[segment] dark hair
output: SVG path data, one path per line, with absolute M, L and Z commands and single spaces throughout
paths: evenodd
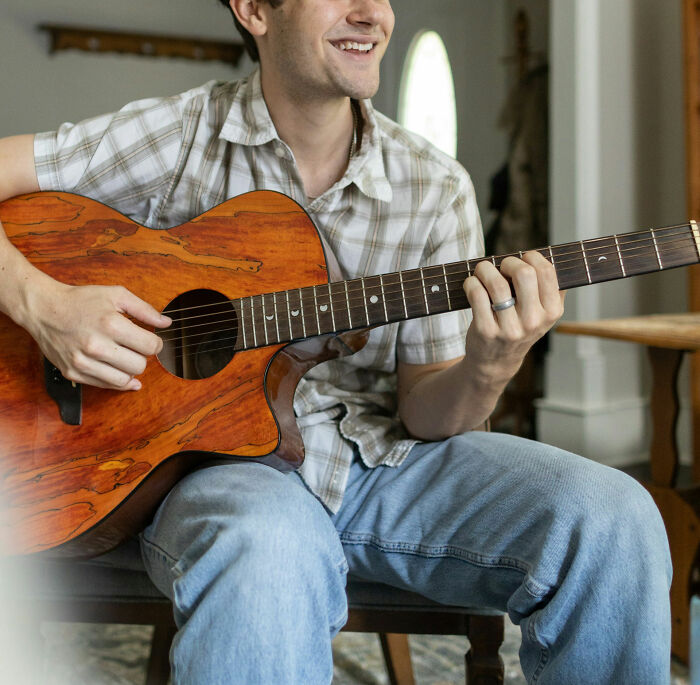
M 246 51 L 253 61 L 259 62 L 259 55 L 256 43 L 252 35 L 241 25 L 227 0 L 219 0 L 231 13 L 235 25 L 243 40 Z M 283 0 L 261 0 L 268 2 L 272 8 L 277 8 L 282 4 Z

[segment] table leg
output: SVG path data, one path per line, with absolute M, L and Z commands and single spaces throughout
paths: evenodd
M 690 601 L 693 583 L 693 572 L 696 562 L 696 557 L 700 544 L 700 518 L 698 514 L 698 502 L 700 502 L 700 487 L 681 491 L 670 488 L 646 485 L 657 505 L 665 522 L 673 564 L 673 579 L 671 589 L 672 647 L 672 654 L 687 664 L 689 655 Z
M 650 453 L 652 483 L 659 486 L 675 487 L 679 463 L 676 430 L 679 411 L 679 400 L 677 386 L 678 375 L 684 351 L 654 347 L 648 347 L 648 354 L 652 369 L 653 380 L 651 400 L 652 434 Z

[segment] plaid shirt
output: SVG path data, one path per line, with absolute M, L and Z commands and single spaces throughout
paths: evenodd
M 133 102 L 116 113 L 62 126 L 56 131 L 38 134 L 35 139 L 35 163 L 41 189 L 77 192 L 111 206 L 140 223 L 157 229 L 178 225 L 231 197 L 259 188 L 283 192 L 305 208 L 335 254 L 346 279 L 472 258 L 483 254 L 482 234 L 473 187 L 467 174 L 458 163 L 372 109 L 370 101 L 361 102 L 364 130 L 361 147 L 353 156 L 343 177 L 318 198 L 308 199 L 291 150 L 278 136 L 262 96 L 258 69 L 244 80 L 227 83 L 211 82 L 177 96 Z M 450 360 L 463 354 L 470 313 L 458 311 L 373 328 L 366 347 L 355 355 L 317 365 L 299 383 L 293 404 L 307 452 L 300 473 L 309 487 L 332 512 L 338 511 L 356 449 L 368 466 L 400 464 L 416 441 L 408 437 L 396 413 L 396 361 L 419 364 Z

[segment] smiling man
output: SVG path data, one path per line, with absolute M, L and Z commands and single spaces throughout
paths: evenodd
M 440 602 L 503 609 L 522 629 L 521 662 L 529 683 L 662 685 L 670 673 L 669 558 L 663 523 L 648 493 L 624 474 L 551 447 L 511 437 L 471 430 L 483 423 L 529 348 L 562 314 L 563 302 L 553 267 L 536 252 L 504 260 L 501 271 L 485 260 L 464 284 L 474 319 L 459 311 L 374 328 L 362 352 L 314 367 L 299 383 L 293 404 L 307 453 L 300 471 L 286 475 L 259 464 L 218 465 L 186 476 L 169 494 L 141 538 L 144 564 L 156 585 L 172 599 L 179 629 L 171 653 L 174 684 L 328 684 L 332 677 L 331 640 L 346 620 L 345 573 L 413 590 Z M 379 85 L 379 66 L 395 25 L 389 0 L 230 0 L 229 8 L 259 68 L 237 83 L 211 83 L 174 97 L 135 102 L 119 111 L 50 132 L 0 140 L 0 198 L 41 189 L 71 190 L 95 198 L 152 227 L 174 226 L 233 196 L 256 188 L 287 193 L 309 212 L 347 279 L 478 257 L 483 245 L 472 182 L 459 164 L 373 110 L 370 99 Z M 68 379 L 123 391 L 138 391 L 146 358 L 160 348 L 159 338 L 136 323 L 165 327 L 170 321 L 121 286 L 66 286 L 35 270 L 4 237 L 0 242 L 0 309 L 24 326 Z

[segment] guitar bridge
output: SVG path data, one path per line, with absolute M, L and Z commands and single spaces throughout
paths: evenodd
M 56 403 L 59 409 L 60 415 L 63 422 L 69 425 L 81 425 L 82 411 L 81 385 L 74 383 L 63 376 L 59 369 L 52 364 L 48 359 L 44 358 L 45 383 L 48 394 Z

